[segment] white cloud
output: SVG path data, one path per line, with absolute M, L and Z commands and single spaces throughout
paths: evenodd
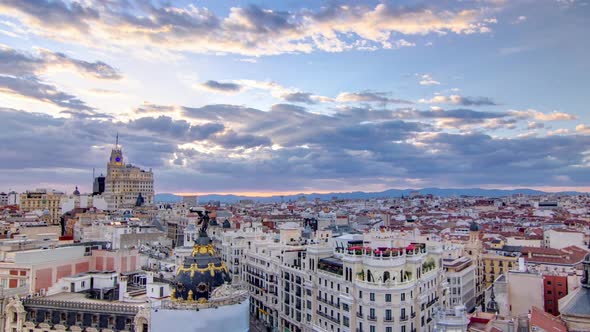
M 590 135 L 590 126 L 584 124 L 580 124 L 575 127 L 576 132 L 586 135 Z
M 440 85 L 440 82 L 435 80 L 430 74 L 421 74 L 423 75 L 418 75 L 420 79 L 419 84 L 422 85 Z

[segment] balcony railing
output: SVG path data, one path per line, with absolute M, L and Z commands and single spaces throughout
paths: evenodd
M 341 321 L 337 318 L 335 318 L 319 310 L 317 310 L 318 315 L 319 315 L 332 321 L 335 323 L 339 324 L 340 322 Z
M 317 296 L 319 297 L 316 297 L 318 301 L 319 301 L 332 306 L 338 308 L 340 308 L 340 304 L 336 302 L 330 301 L 321 297 Z

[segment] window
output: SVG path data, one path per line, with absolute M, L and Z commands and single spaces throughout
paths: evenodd
M 386 330 L 384 331 L 389 332 L 393 332 L 392 327 L 386 327 Z
M 343 325 L 347 327 L 349 327 L 349 318 L 345 316 L 343 316 Z
M 359 298 L 362 299 L 362 291 L 359 290 Z
M 343 303 L 342 306 L 344 311 L 348 312 L 349 310 L 349 305 L 345 303 Z
M 375 301 L 375 293 L 370 293 L 370 301 Z
M 387 302 L 391 302 L 391 294 L 385 294 L 385 301 Z
M 389 321 L 392 320 L 392 313 L 391 309 L 386 309 L 385 312 L 385 320 Z
M 401 293 L 401 301 L 405 301 L 405 293 Z
M 370 308 L 370 317 L 372 318 L 376 317 L 375 310 L 374 308 Z
M 376 332 L 376 330 L 375 326 L 371 325 L 370 324 L 370 329 L 369 327 L 370 332 Z

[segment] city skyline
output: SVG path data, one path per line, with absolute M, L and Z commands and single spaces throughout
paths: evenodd
M 584 74 L 589 72 L 588 1 L 521 1 L 393 2 L 299 1 L 295 2 L 181 1 L 160 2 L 110 1 L 32 1 L 0 0 L 0 149 L 3 155 L 0 190 L 23 190 L 41 187 L 90 191 L 92 168 L 104 173 L 117 132 L 128 163 L 154 170 L 156 192 L 189 193 L 227 193 L 268 195 L 305 192 L 378 191 L 393 188 L 541 188 L 546 191 L 590 191 L 590 115 L 583 97 L 590 86 Z

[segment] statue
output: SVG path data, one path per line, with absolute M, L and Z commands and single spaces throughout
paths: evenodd
M 198 225 L 201 225 L 201 227 L 199 231 L 200 234 L 205 235 L 207 230 L 210 218 L 209 215 L 209 211 L 205 211 L 204 214 L 200 211 L 197 211 L 197 212 L 199 216 L 199 220 Z
M 135 207 L 140 207 L 144 205 L 145 201 L 145 200 L 140 192 L 136 200 Z

